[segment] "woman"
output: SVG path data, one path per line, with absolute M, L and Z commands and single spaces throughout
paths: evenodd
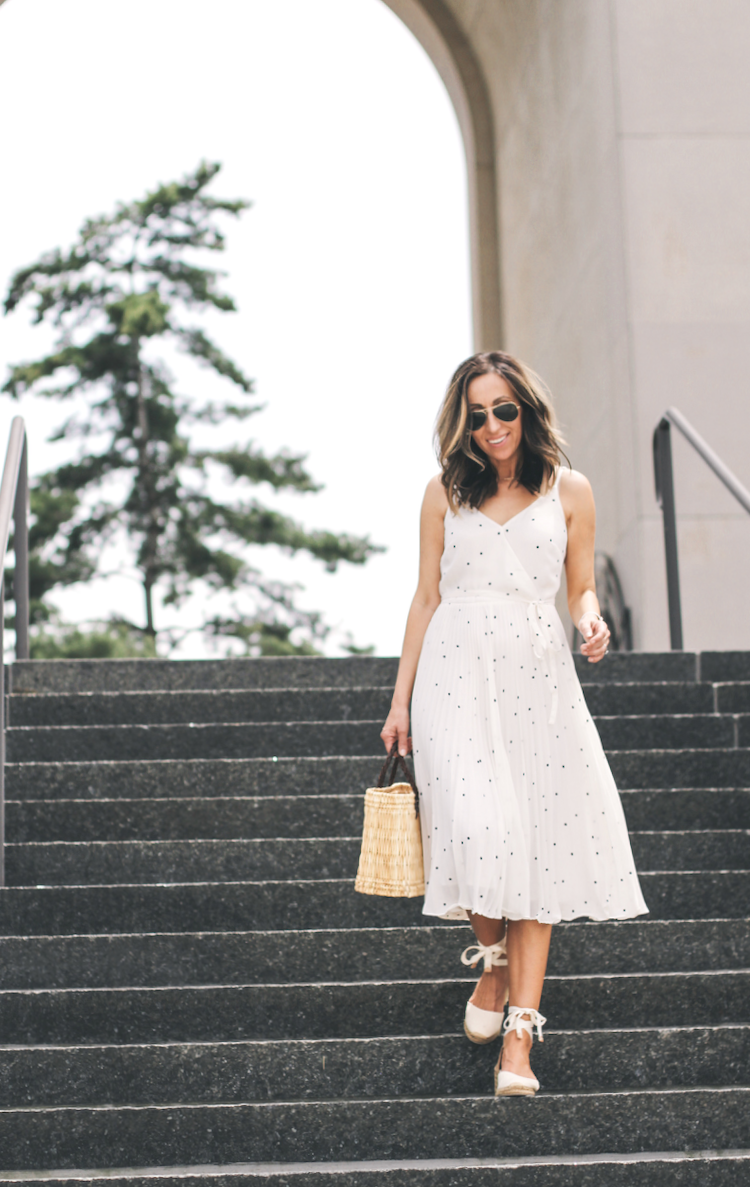
M 426 883 L 425 914 L 470 921 L 478 943 L 462 955 L 463 964 L 485 966 L 466 1010 L 464 1028 L 471 1041 L 485 1043 L 505 1033 L 495 1074 L 495 1095 L 532 1095 L 540 1088 L 529 1063 L 534 1029 L 541 1041 L 544 1018 L 538 1013 L 553 923 L 574 918 L 625 919 L 647 912 L 633 863 L 623 811 L 596 729 L 588 712 L 554 601 L 565 565 L 569 611 L 584 640 L 581 650 L 591 664 L 606 655 L 610 632 L 600 613 L 594 582 L 595 507 L 590 485 L 582 474 L 561 467 L 561 443 L 549 399 L 538 377 L 510 355 L 494 351 L 469 358 L 455 372 L 439 414 L 436 437 L 441 473 L 428 484 L 422 510 L 419 584 L 409 614 L 392 706 L 381 734 L 387 750 L 397 741 L 401 755 L 409 750 L 409 705 L 411 699 L 414 761 L 420 796 Z

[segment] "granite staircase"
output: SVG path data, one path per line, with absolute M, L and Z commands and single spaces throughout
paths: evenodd
M 458 955 L 470 939 L 466 927 L 429 922 L 420 913 L 421 902 L 367 898 L 353 893 L 363 790 L 376 776 L 396 661 L 371 658 L 201 662 L 103 661 L 16 663 L 9 672 L 7 886 L 0 899 L 0 1179 L 146 1186 L 155 1174 L 177 1186 L 340 1187 L 725 1187 L 750 1180 L 750 656 L 740 653 L 621 655 L 579 670 L 622 794 L 650 917 L 625 923 L 571 923 L 555 928 L 542 1010 L 550 1020 L 545 1043 L 533 1052 L 542 1091 L 536 1099 L 493 1099 L 490 1078 L 497 1047 L 475 1048 L 461 1034 L 462 1009 L 471 986 Z

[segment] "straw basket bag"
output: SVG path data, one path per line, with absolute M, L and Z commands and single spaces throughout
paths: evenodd
M 367 789 L 365 796 L 365 815 L 360 860 L 354 889 L 360 893 L 392 897 L 415 897 L 425 894 L 421 833 L 418 812 L 418 793 L 412 776 L 395 743 L 381 770 L 377 787 Z M 408 782 L 383 784 L 394 778 L 400 764 Z

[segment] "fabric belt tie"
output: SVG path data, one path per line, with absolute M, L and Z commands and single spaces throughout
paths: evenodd
M 490 602 L 496 602 L 506 606 L 510 604 L 526 606 L 530 637 L 534 656 L 543 662 L 550 685 L 551 697 L 551 705 L 548 724 L 553 725 L 556 720 L 558 705 L 558 669 L 555 655 L 565 647 L 564 640 L 550 620 L 550 609 L 554 607 L 554 602 L 541 600 L 529 601 L 523 598 L 504 598 L 500 596 L 490 597 L 483 595 L 474 597 L 468 595 L 461 597 L 449 597 L 442 599 L 446 604 L 467 605 L 479 605 Z
M 538 601 L 528 602 L 527 615 L 533 652 L 536 658 L 544 662 L 551 689 L 551 705 L 548 724 L 555 724 L 558 705 L 558 669 L 555 654 L 563 649 L 564 644 L 549 618 L 549 603 Z

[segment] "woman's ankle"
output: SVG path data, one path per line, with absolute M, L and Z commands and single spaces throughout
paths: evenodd
M 531 1036 L 524 1034 L 523 1039 L 511 1032 L 506 1035 L 500 1052 L 500 1066 L 502 1070 L 512 1071 L 521 1075 L 527 1074 L 530 1070 L 530 1057 L 532 1046 Z
M 471 996 L 470 1001 L 479 1008 L 499 1013 L 503 1011 L 506 997 L 507 981 L 507 970 L 503 968 L 494 968 L 490 971 L 484 972 L 480 977 Z

